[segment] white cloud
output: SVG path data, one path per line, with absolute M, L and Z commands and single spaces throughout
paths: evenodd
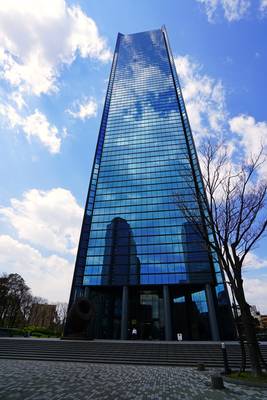
M 57 153 L 60 151 L 61 141 L 57 127 L 55 125 L 51 125 L 44 114 L 37 109 L 33 113 L 26 116 L 23 116 L 18 113 L 14 107 L 9 104 L 0 104 L 0 114 L 7 123 L 9 128 L 19 128 L 24 132 L 26 136 L 29 141 L 33 138 L 38 138 L 43 145 L 48 148 L 51 153 Z M 19 97 L 15 97 L 15 101 L 21 103 L 23 106 L 23 100 Z M 64 137 L 64 131 L 63 134 Z
M 260 314 L 267 314 L 267 278 L 266 276 L 262 276 L 259 278 L 244 278 L 244 288 L 247 300 L 250 305 L 256 305 L 257 309 L 262 313 Z
M 18 110 L 22 110 L 26 105 L 25 101 L 21 93 L 17 91 L 13 92 L 9 95 L 10 100 L 15 104 L 18 109 Z
M 247 13 L 251 5 L 251 0 L 195 0 L 204 5 L 205 9 L 209 22 L 214 22 L 215 17 L 218 11 L 222 10 L 226 19 L 230 22 L 239 20 L 243 18 Z
M 0 215 L 13 226 L 19 238 L 54 252 L 76 254 L 82 219 L 83 211 L 70 191 L 62 188 L 56 188 L 46 191 L 33 189 L 23 193 L 22 199 L 11 199 L 11 203 L 10 207 L 0 207 Z
M 196 63 L 188 56 L 177 56 L 175 60 L 177 70 L 181 83 L 186 106 L 193 132 L 195 141 L 197 145 L 201 143 L 204 138 L 214 136 L 225 140 L 229 151 L 233 158 L 232 160 L 234 165 L 235 156 L 248 158 L 257 155 L 262 145 L 267 151 L 267 122 L 263 121 L 257 122 L 254 117 L 247 115 L 238 115 L 229 119 L 229 114 L 226 107 L 225 92 L 222 82 L 202 72 L 201 66 Z M 261 166 L 259 171 L 263 178 L 267 176 L 267 164 L 265 161 Z M 229 127 L 231 133 L 229 135 Z
M 225 92 L 221 81 L 202 73 L 201 68 L 198 64 L 193 61 L 187 54 L 186 56 L 177 56 L 175 59 L 176 68 L 180 79 L 187 110 L 189 115 L 189 119 L 197 141 L 202 137 L 207 135 L 216 134 L 222 130 L 225 120 L 227 116 L 225 104 Z
M 245 263 L 244 266 L 250 270 L 258 269 L 267 268 L 267 259 L 262 258 L 256 255 L 255 253 L 251 252 L 249 253 L 248 253 L 245 259 Z
M 28 139 L 35 136 L 38 137 L 41 142 L 49 149 L 51 153 L 58 153 L 60 149 L 61 140 L 58 136 L 58 129 L 54 125 L 50 125 L 49 121 L 47 120 L 46 116 L 36 109 L 33 114 L 28 116 L 22 120 L 22 127 L 24 132 L 25 132 Z
M 67 109 L 66 112 L 67 112 L 74 118 L 84 120 L 89 118 L 96 117 L 97 113 L 97 110 L 98 106 L 96 101 L 94 98 L 90 97 L 91 98 L 85 98 L 82 102 L 78 101 L 74 102 L 73 107 L 73 109 Z
M 229 120 L 229 124 L 231 132 L 237 134 L 240 140 L 244 150 L 247 157 L 257 154 L 262 146 L 265 147 L 267 146 L 267 121 L 257 122 L 254 117 L 247 115 L 239 115 L 234 117 Z M 266 165 L 262 166 L 266 168 Z
M 38 95 L 57 90 L 56 79 L 63 65 L 72 63 L 79 54 L 82 58 L 89 57 L 104 62 L 110 60 L 111 53 L 107 46 L 105 41 L 99 34 L 97 26 L 93 19 L 86 15 L 79 6 L 68 6 L 64 0 L 26 0 L 22 2 L 18 0 L 0 0 L 0 77 L 22 92 Z
M 8 273 L 18 273 L 25 279 L 26 283 L 32 290 L 34 295 L 43 297 L 47 299 L 51 302 L 55 302 L 60 301 L 64 302 L 68 301 L 73 270 L 73 265 L 65 259 L 56 255 L 45 257 L 37 250 L 27 244 L 24 244 L 14 239 L 7 235 L 0 235 L 0 271 Z
M 221 81 L 210 76 L 202 72 L 202 67 L 187 56 L 177 56 L 175 59 L 176 68 L 180 79 L 186 106 L 194 135 L 197 145 L 204 137 L 220 136 L 226 140 L 230 153 L 243 153 L 247 158 L 257 154 L 262 146 L 267 148 L 267 121 L 263 121 L 257 122 L 253 116 L 240 114 L 229 119 L 229 113 L 226 106 L 225 90 Z M 262 167 L 262 173 L 267 168 L 266 163 Z M 229 136 L 229 127 L 232 134 Z
M 267 11 L 267 0 L 261 0 L 260 3 L 260 8 L 259 6 L 260 12 L 264 15 L 265 15 Z
M 65 138 L 67 137 L 69 133 L 68 132 L 67 128 L 65 127 L 63 127 L 62 132 L 62 137 Z

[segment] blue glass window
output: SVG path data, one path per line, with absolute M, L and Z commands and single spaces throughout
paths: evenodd
M 200 215 L 199 207 L 191 193 L 196 189 L 189 154 L 195 158 L 193 143 L 187 132 L 183 104 L 179 103 L 177 94 L 181 93 L 177 79 L 173 74 L 163 32 L 159 30 L 131 35 L 119 35 L 114 63 L 109 84 L 89 194 L 87 209 L 90 220 L 90 235 L 87 243 L 83 285 L 101 285 L 202 283 L 211 281 L 210 263 L 207 251 L 198 233 L 186 222 L 177 205 L 177 193 L 184 196 L 190 208 Z

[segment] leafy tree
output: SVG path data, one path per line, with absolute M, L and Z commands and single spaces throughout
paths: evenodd
M 24 279 L 17 273 L 6 275 L 5 273 L 0 279 L 0 291 L 1 295 L 0 306 L 0 318 L 1 325 L 7 327 L 11 327 L 24 325 L 27 307 L 31 298 L 30 289 L 25 283 Z
M 33 304 L 45 304 L 48 302 L 46 300 L 40 297 L 36 297 L 32 296 L 30 289 L 26 284 L 23 278 L 19 274 L 13 273 L 8 275 L 4 273 L 0 278 L 0 325 L 3 327 L 22 327 L 27 325 L 29 319 Z

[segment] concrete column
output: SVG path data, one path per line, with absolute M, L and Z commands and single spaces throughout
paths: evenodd
M 127 286 L 123 286 L 122 299 L 122 307 L 121 326 L 121 340 L 127 340 L 128 336 L 128 288 Z
M 217 319 L 216 314 L 215 307 L 212 290 L 210 284 L 206 284 L 205 289 L 207 302 L 209 318 L 210 325 L 211 331 L 212 340 L 215 341 L 220 341 L 219 329 L 218 328 Z
M 172 340 L 172 335 L 171 316 L 170 299 L 169 292 L 169 288 L 167 285 L 163 285 L 163 294 L 164 310 L 164 314 L 165 334 L 165 340 Z

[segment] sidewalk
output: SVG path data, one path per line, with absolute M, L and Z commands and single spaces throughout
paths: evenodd
M 248 400 L 267 400 L 267 390 L 255 388 L 226 384 L 226 389 L 221 391 L 210 389 L 210 376 L 216 371 L 212 370 L 199 372 L 192 368 L 117 365 L 97 364 L 87 364 L 55 362 L 30 361 L 0 360 L 0 400 L 7 400 L 129 400 Z

